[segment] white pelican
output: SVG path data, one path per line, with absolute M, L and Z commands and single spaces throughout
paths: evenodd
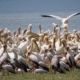
M 27 41 L 22 41 L 22 43 L 21 41 L 18 47 L 18 48 L 20 51 L 20 53 L 19 54 L 23 56 L 25 56 L 25 52 L 27 51 L 27 47 L 28 43 Z
M 35 73 L 33 74 L 38 73 L 47 73 L 47 71 L 41 68 L 37 69 L 36 69 L 31 73 Z
M 29 24 L 28 27 L 28 31 L 29 29 L 31 33 L 32 29 L 32 24 Z
M 48 73 L 49 71 L 49 69 L 44 62 L 40 61 L 39 60 L 39 65 L 42 69 L 47 71 Z
M 69 46 L 67 46 L 67 54 L 66 55 L 67 63 L 72 71 L 73 67 L 74 69 L 75 63 L 74 57 L 72 52 L 73 51 L 71 51 Z
M 37 43 L 35 38 L 32 38 L 31 41 L 34 47 L 34 51 L 37 51 L 39 54 L 40 50 L 40 49 Z
M 78 53 L 74 58 L 77 63 L 78 59 L 80 59 L 80 53 Z
M 54 55 L 51 61 L 50 68 L 52 72 L 52 69 L 54 69 L 54 73 L 57 73 L 55 72 L 59 70 L 58 69 L 60 66 L 58 55 Z
M 69 16 L 65 18 L 62 18 L 58 16 L 54 15 L 41 15 L 42 17 L 46 17 L 55 18 L 61 21 L 62 23 L 62 27 L 68 26 L 68 20 L 72 17 L 80 14 L 79 12 L 75 13 L 74 13 Z
M 29 70 L 29 66 L 28 66 L 25 58 L 20 55 L 19 54 L 17 59 L 20 65 L 21 65 L 21 69 L 23 69 L 26 73 L 28 68 Z
M 3 54 L 0 58 L 0 66 L 6 61 L 9 59 L 9 56 L 7 52 L 7 45 L 5 43 L 3 46 L 4 49 Z
M 78 44 L 78 51 L 80 54 L 80 41 Z
M 39 58 L 38 58 L 36 54 L 35 56 L 35 54 L 31 52 L 27 52 L 26 57 L 28 59 L 32 62 L 33 66 L 32 64 L 32 68 L 38 68 L 39 66 L 39 62 L 38 64 L 39 60 Z
M 5 75 L 5 71 L 6 71 L 8 75 L 9 73 L 7 72 L 10 72 L 16 74 L 15 70 L 11 64 L 5 64 L 3 65 L 2 66 L 2 71 L 3 69 L 2 75 Z
M 0 49 L 0 58 L 2 56 L 4 49 L 2 46 Z
M 37 53 L 33 52 L 27 52 L 26 56 L 32 63 L 32 69 L 29 71 L 32 72 L 37 68 L 41 67 L 43 69 L 47 71 L 49 71 L 49 70 L 43 60 L 41 55 Z
M 21 31 L 21 27 L 18 27 L 17 34 L 20 35 Z
M 64 54 L 66 51 L 66 49 L 65 49 L 67 45 L 66 40 L 67 39 L 61 39 L 63 40 L 59 39 L 57 42 L 56 48 L 56 52 L 59 54 Z M 62 44 L 61 45 L 61 43 L 62 43 Z
M 38 24 L 39 28 L 39 33 L 41 33 L 41 24 Z
M 65 70 L 69 71 L 69 67 L 64 61 L 60 60 L 59 64 L 60 62 L 60 70 L 63 72 L 67 71 Z

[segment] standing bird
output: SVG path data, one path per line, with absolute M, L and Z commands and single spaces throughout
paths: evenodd
M 50 68 L 52 73 L 52 69 L 54 69 L 54 73 L 56 73 L 56 70 L 57 72 L 60 66 L 58 55 L 54 55 L 52 59 L 51 60 Z
M 74 57 L 71 50 L 70 51 L 70 47 L 67 47 L 67 52 L 66 57 L 67 63 L 69 66 L 72 72 L 72 70 L 73 70 L 75 65 L 76 65 L 74 58 Z
M 8 75 L 10 71 L 11 73 L 16 74 L 14 67 L 10 64 L 5 64 L 3 65 L 2 66 L 2 71 L 3 69 L 2 75 L 5 75 L 6 71 Z
M 0 68 L 4 62 L 8 61 L 9 57 L 8 53 L 7 52 L 7 45 L 5 43 L 3 46 L 4 51 L 3 49 L 3 53 L 1 57 L 0 58 Z
M 18 61 L 21 66 L 21 70 L 22 69 L 26 72 L 28 71 L 26 70 L 30 68 L 29 67 L 27 63 L 25 58 L 23 56 L 19 55 L 18 56 Z
M 54 15 L 41 15 L 42 17 L 46 17 L 55 18 L 61 21 L 62 23 L 61 27 L 62 26 L 64 29 L 65 27 L 68 28 L 68 20 L 72 17 L 80 14 L 80 13 L 76 12 L 78 13 L 74 13 L 69 16 L 65 18 L 62 18 L 58 16 Z

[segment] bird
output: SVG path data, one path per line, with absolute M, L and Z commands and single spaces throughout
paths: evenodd
M 48 73 L 49 71 L 49 69 L 44 62 L 40 61 L 39 60 L 39 65 L 42 69 L 47 71 Z
M 54 69 L 54 73 L 56 73 L 56 70 L 57 72 L 60 66 L 58 55 L 54 55 L 52 59 L 51 60 L 50 69 L 51 73 L 53 68 Z
M 16 74 L 14 67 L 10 64 L 9 63 L 7 64 L 2 65 L 2 71 L 3 69 L 2 75 L 5 75 L 5 71 L 6 71 L 8 75 L 10 71 L 11 73 Z
M 62 23 L 62 25 L 61 25 L 63 28 L 67 26 L 68 26 L 68 20 L 72 17 L 80 14 L 79 12 L 75 12 L 77 13 L 74 13 L 70 15 L 69 16 L 64 18 L 54 15 L 41 15 L 41 17 L 46 17 L 55 18 L 61 21 Z
M 71 72 L 74 68 L 74 66 L 76 66 L 75 60 L 72 52 L 69 46 L 67 46 L 67 55 L 66 53 L 67 64 L 69 65 Z
M 22 57 L 24 56 L 18 55 L 18 59 L 17 59 L 20 65 L 21 65 L 21 69 L 23 69 L 26 73 L 28 68 L 29 70 L 29 67 L 26 61 L 26 58 Z
M 69 67 L 64 61 L 61 60 L 59 61 L 60 65 L 60 71 L 61 73 L 65 73 L 65 71 L 70 71 L 69 68 Z
M 0 58 L 0 65 L 1 67 L 3 63 L 7 61 L 8 61 L 9 57 L 8 53 L 7 52 L 7 46 L 8 45 L 4 44 L 3 45 L 4 50 L 2 56 Z
M 36 68 L 33 72 L 34 74 L 37 73 L 47 73 L 47 71 L 41 68 L 37 69 Z

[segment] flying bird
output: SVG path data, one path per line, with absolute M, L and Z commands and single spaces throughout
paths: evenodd
M 72 17 L 80 14 L 79 12 L 76 13 L 74 13 L 70 15 L 69 16 L 64 18 L 54 15 L 41 15 L 42 17 L 46 17 L 55 18 L 61 21 L 62 23 L 61 27 L 65 28 L 63 27 L 68 26 L 68 20 Z

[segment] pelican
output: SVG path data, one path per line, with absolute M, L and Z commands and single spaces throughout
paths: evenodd
M 41 33 L 41 24 L 38 24 L 39 29 L 39 33 Z
M 4 49 L 2 46 L 0 49 L 0 58 L 2 56 Z
M 66 70 L 69 71 L 69 67 L 64 61 L 60 60 L 59 64 L 60 62 L 60 68 L 61 72 L 64 72 L 64 74 Z
M 35 33 L 30 31 L 31 30 L 27 30 L 26 33 L 26 35 L 31 35 L 31 37 L 36 39 L 37 41 L 39 39 L 39 35 Z
M 75 63 L 74 57 L 72 51 L 71 51 L 69 46 L 67 46 L 67 52 L 66 56 L 67 62 L 71 70 L 74 69 Z
M 14 67 L 10 64 L 6 64 L 2 65 L 2 71 L 3 69 L 2 75 L 5 75 L 5 71 L 6 71 L 8 75 L 9 73 L 7 72 L 10 72 L 14 74 L 16 74 Z
M 29 71 L 32 72 L 36 69 L 40 67 L 44 70 L 49 71 L 49 70 L 43 60 L 41 55 L 35 52 L 27 52 L 26 56 L 32 63 L 32 69 Z
M 3 54 L 0 58 L 0 65 L 1 67 L 3 63 L 9 59 L 9 56 L 7 52 L 7 45 L 5 43 L 3 46 L 4 49 Z
M 26 57 L 28 59 L 32 62 L 33 66 L 32 64 L 32 70 L 34 68 L 38 68 L 39 66 L 39 62 L 38 64 L 39 60 L 39 58 L 38 58 L 36 54 L 35 56 L 35 54 L 31 52 L 27 52 Z
M 17 34 L 20 35 L 21 29 L 21 27 L 18 27 Z
M 11 53 L 8 53 L 10 57 L 12 60 L 11 60 L 13 65 L 14 63 L 16 67 L 22 69 L 20 70 L 24 70 L 26 73 L 28 68 L 29 70 L 29 66 L 27 64 L 26 59 L 22 56 L 20 54 L 20 49 L 14 48 L 13 46 L 12 51 Z
M 59 39 L 60 43 L 59 41 L 57 46 L 56 44 L 57 48 L 56 49 L 56 51 L 58 54 L 62 54 L 66 52 L 65 48 L 67 45 L 66 40 L 64 39 L 60 40 Z M 58 47 L 59 44 L 60 46 Z M 62 42 L 62 46 L 61 44 Z
M 18 59 L 17 59 L 20 65 L 21 65 L 21 69 L 23 69 L 26 73 L 28 68 L 29 70 L 29 66 L 28 66 L 25 58 L 20 55 L 18 55 Z
M 57 26 L 58 28 L 58 25 L 54 23 L 52 23 L 52 26 L 54 33 L 56 29 Z
M 75 13 L 74 13 L 65 18 L 62 18 L 58 16 L 54 15 L 41 15 L 42 17 L 46 17 L 55 18 L 61 21 L 62 22 L 62 26 L 63 28 L 67 26 L 68 28 L 68 20 L 72 17 L 80 14 L 79 12 Z
M 29 24 L 28 27 L 28 31 L 29 29 L 31 33 L 32 28 L 32 24 Z
M 32 38 L 31 41 L 33 45 L 35 50 L 38 52 L 40 52 L 40 49 L 37 43 L 35 38 Z
M 39 60 L 39 65 L 42 69 L 47 71 L 48 73 L 49 71 L 49 69 L 44 62 L 40 61 Z
M 27 47 L 28 43 L 27 41 L 22 41 L 18 46 L 19 51 L 20 49 L 20 53 L 19 54 L 23 56 L 25 56 L 25 52 L 27 51 Z
M 80 59 L 80 53 L 78 53 L 74 58 L 77 63 L 78 59 Z
M 33 74 L 38 73 L 47 73 L 47 71 L 41 68 L 42 69 L 36 69 L 31 73 L 35 73 Z
M 58 55 L 54 55 L 51 61 L 50 68 L 52 72 L 52 69 L 54 69 L 54 73 L 57 73 L 55 72 L 59 70 L 58 69 L 60 66 Z

